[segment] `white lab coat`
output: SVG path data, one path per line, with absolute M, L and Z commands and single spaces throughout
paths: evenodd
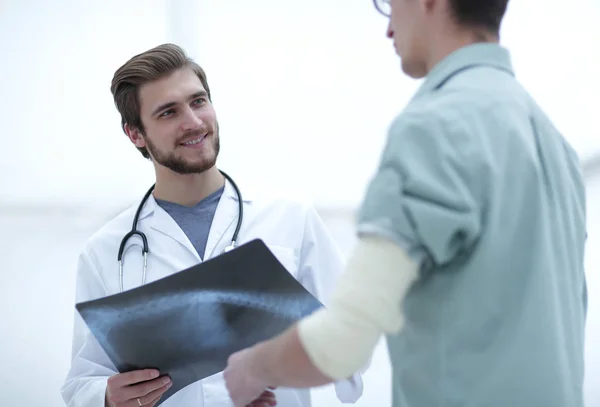
M 325 304 L 344 266 L 344 259 L 312 206 L 302 201 L 268 197 L 240 187 L 244 203 L 244 216 L 238 239 L 239 244 L 258 238 L 262 239 L 278 259 L 304 287 Z M 76 303 L 120 292 L 117 253 L 122 238 L 131 228 L 133 217 L 137 208 L 136 204 L 113 219 L 90 238 L 79 258 L 76 285 Z M 105 391 L 108 377 L 117 373 L 114 366 L 91 334 L 78 313 L 75 313 L 71 366 L 61 392 L 68 407 L 104 407 Z M 146 283 L 154 281 L 190 267 L 202 261 L 190 241 L 176 223 L 156 202 L 151 196 L 141 213 L 138 228 L 146 234 L 150 250 L 148 257 Z M 162 407 L 228 407 L 232 405 L 220 373 L 188 386 L 169 398 Z M 236 225 L 238 210 L 237 196 L 233 187 L 227 181 L 224 192 L 215 213 L 203 258 L 207 259 L 219 255 L 230 242 Z M 139 238 L 131 238 L 124 253 L 124 290 L 141 285 L 143 260 Z M 339 401 L 352 404 L 362 395 L 363 383 L 358 371 L 352 378 L 333 384 Z M 307 407 L 311 405 L 309 389 L 276 389 L 278 407 Z

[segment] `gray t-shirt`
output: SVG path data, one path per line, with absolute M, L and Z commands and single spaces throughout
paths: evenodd
M 196 250 L 200 258 L 203 259 L 209 232 L 217 206 L 224 190 L 224 186 L 201 201 L 193 207 L 189 207 L 162 200 L 156 199 L 157 204 L 161 207 L 171 216 L 184 232 Z

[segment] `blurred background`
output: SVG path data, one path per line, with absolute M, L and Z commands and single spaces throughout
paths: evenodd
M 275 0 L 52 0 L 0 0 L 0 133 L 2 150 L 0 162 L 0 299 L 1 314 L 0 379 L 0 406 L 63 406 L 59 390 L 69 367 L 76 259 L 85 240 L 117 212 L 139 200 L 153 180 L 153 170 L 123 134 L 109 88 L 114 71 L 130 57 L 166 41 L 180 44 L 207 72 L 221 129 L 222 149 L 219 166 L 241 182 L 310 196 L 345 253 L 354 245 L 354 211 L 375 168 L 390 120 L 403 108 L 420 83 L 404 77 L 390 41 L 385 38 L 387 20 L 375 11 L 370 0 L 305 0 L 298 2 Z M 579 152 L 585 169 L 588 192 L 589 237 L 586 262 L 589 294 L 586 363 L 586 406 L 600 407 L 600 157 L 599 107 L 600 73 L 600 2 L 596 0 L 512 0 L 503 28 L 502 42 L 511 49 L 517 75 Z M 364 395 L 356 406 L 381 407 L 390 405 L 390 369 L 383 340 L 366 375 Z M 314 407 L 341 406 L 331 389 L 317 389 L 313 395 Z

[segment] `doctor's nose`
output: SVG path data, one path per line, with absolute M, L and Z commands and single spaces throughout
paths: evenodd
M 197 112 L 190 108 L 187 108 L 183 114 L 181 115 L 182 119 L 181 125 L 181 129 L 185 131 L 196 130 L 203 127 L 204 122 Z

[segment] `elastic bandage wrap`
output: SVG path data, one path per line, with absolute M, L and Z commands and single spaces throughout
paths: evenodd
M 350 260 L 333 293 L 330 305 L 326 308 L 322 308 L 300 322 L 298 326 L 299 337 L 310 359 L 322 373 L 335 380 L 347 378 L 367 363 L 381 335 L 399 332 L 405 323 L 401 305 L 408 290 L 418 275 L 418 266 L 400 246 L 384 238 L 369 236 L 360 239 Z

